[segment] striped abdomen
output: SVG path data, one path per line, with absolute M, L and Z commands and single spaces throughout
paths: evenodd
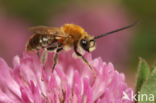
M 29 40 L 26 46 L 26 51 L 31 51 L 38 50 L 49 47 L 50 46 L 56 41 L 54 37 L 52 36 L 54 35 L 49 35 L 43 34 L 45 35 L 41 34 L 36 34 L 32 35 L 32 36 Z

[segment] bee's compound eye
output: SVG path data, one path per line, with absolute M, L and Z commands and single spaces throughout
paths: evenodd
M 81 47 L 85 50 L 89 52 L 89 47 L 88 42 L 84 39 L 83 38 L 80 42 Z
M 87 41 L 83 39 L 81 40 L 81 44 L 83 47 L 87 45 Z

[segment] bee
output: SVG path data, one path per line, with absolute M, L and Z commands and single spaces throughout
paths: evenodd
M 45 65 L 46 60 L 48 51 L 53 51 L 54 53 L 54 59 L 53 57 L 54 62 L 52 68 L 52 73 L 58 61 L 58 53 L 62 50 L 67 50 L 73 48 L 76 55 L 82 58 L 83 61 L 87 64 L 94 74 L 95 74 L 95 72 L 93 68 L 84 56 L 80 53 L 78 49 L 79 47 L 83 49 L 84 51 L 91 52 L 96 49 L 95 48 L 96 40 L 98 39 L 114 33 L 117 32 L 133 27 L 136 23 L 134 23 L 127 26 L 114 30 L 113 31 L 102 34 L 99 35 L 94 37 L 94 36 L 88 34 L 83 28 L 78 25 L 72 24 L 66 24 L 60 27 L 55 27 L 41 26 L 31 27 L 30 30 L 33 34 L 28 41 L 26 45 L 26 51 L 29 52 L 36 52 L 39 56 L 39 50 L 44 50 L 42 54 L 42 63 Z

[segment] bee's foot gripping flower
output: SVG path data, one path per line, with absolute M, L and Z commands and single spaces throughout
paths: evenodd
M 88 67 L 88 66 L 83 63 L 81 59 L 76 59 L 71 56 L 71 52 L 63 53 L 59 55 L 59 62 L 56 67 L 53 73 L 49 71 L 51 71 L 51 64 L 52 66 L 51 59 L 52 54 L 50 54 L 49 58 L 46 65 L 46 70 L 42 69 L 42 63 L 38 59 L 36 55 L 32 55 L 24 54 L 23 58 L 20 58 L 16 55 L 13 62 L 14 68 L 10 68 L 3 59 L 0 59 L 0 103 L 131 103 L 133 101 L 123 100 L 123 92 L 127 93 L 132 92 L 132 88 L 127 88 L 125 81 L 124 75 L 117 72 L 111 63 L 107 64 L 105 63 L 99 58 L 92 60 L 91 55 L 87 54 L 87 58 L 92 65 L 96 72 L 96 80 Z

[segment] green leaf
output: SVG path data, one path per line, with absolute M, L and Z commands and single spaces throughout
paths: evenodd
M 143 99 L 138 102 L 139 103 L 156 103 L 156 68 L 154 68 L 153 72 L 151 74 L 148 78 L 144 83 L 142 86 L 140 93 L 140 98 L 141 99 Z M 142 97 L 141 96 L 144 95 L 148 96 L 147 97 L 147 98 L 144 96 L 144 98 Z
M 150 74 L 150 70 L 147 63 L 146 62 L 146 61 L 141 58 L 140 57 L 139 66 L 137 80 L 136 89 L 136 93 L 138 93 L 138 90 L 139 92 L 143 84 L 149 75 Z

